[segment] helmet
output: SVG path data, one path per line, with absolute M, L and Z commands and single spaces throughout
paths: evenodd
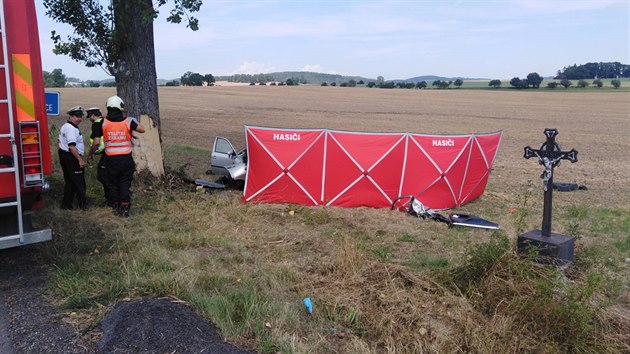
M 124 111 L 125 106 L 124 102 L 120 97 L 116 96 L 112 96 L 107 99 L 106 103 L 106 107 L 109 108 L 116 108 L 122 111 Z

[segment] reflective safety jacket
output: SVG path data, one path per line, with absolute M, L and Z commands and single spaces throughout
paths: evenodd
M 103 153 L 105 148 L 104 140 L 102 136 L 99 138 L 101 138 L 100 143 L 98 148 L 94 153 L 95 155 L 99 155 Z M 90 139 L 89 141 L 91 147 L 93 143 L 92 132 L 90 129 L 89 137 L 90 135 Z M 100 117 L 95 120 L 95 123 L 99 123 L 103 121 L 105 119 L 102 117 Z
M 124 121 L 115 122 L 104 119 L 102 125 L 103 133 L 103 137 L 105 144 L 105 154 L 108 156 L 123 155 L 132 153 L 132 146 L 131 141 L 132 137 L 131 130 L 131 125 L 132 119 L 128 117 L 123 120 Z

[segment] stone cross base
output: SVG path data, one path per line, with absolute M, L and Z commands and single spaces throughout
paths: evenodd
M 543 236 L 541 230 L 532 230 L 518 236 L 517 243 L 517 249 L 519 253 L 527 253 L 532 250 L 537 253 L 536 260 L 542 263 L 550 263 L 562 267 L 567 266 L 573 261 L 574 251 L 574 237 L 564 235 L 552 232 L 550 236 Z

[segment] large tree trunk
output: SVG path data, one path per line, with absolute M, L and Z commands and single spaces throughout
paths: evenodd
M 160 177 L 164 175 L 163 155 L 161 145 L 161 136 L 155 55 L 153 29 L 153 7 L 152 0 L 113 0 L 115 30 L 114 39 L 119 45 L 120 54 L 114 74 L 117 86 L 117 94 L 125 101 L 125 108 L 129 116 L 137 117 L 146 128 L 146 134 L 135 134 L 134 145 L 134 157 L 138 171 L 148 170 L 154 177 Z

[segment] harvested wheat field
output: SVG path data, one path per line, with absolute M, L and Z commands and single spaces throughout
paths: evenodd
M 159 92 L 165 162 L 172 172 L 159 187 L 136 182 L 132 217 L 123 221 L 104 208 L 95 208 L 91 215 L 103 221 L 87 227 L 65 221 L 54 205 L 45 215 L 53 229 L 64 230 L 55 236 L 54 258 L 60 261 L 55 282 L 57 301 L 69 309 L 83 308 L 91 316 L 85 327 L 101 317 L 103 301 L 106 305 L 125 297 L 174 297 L 190 302 L 197 312 L 217 325 L 223 336 L 236 345 L 261 352 L 305 353 L 536 352 L 630 352 L 630 156 L 630 92 L 477 90 L 395 90 L 309 86 L 258 86 L 161 87 Z M 271 204 L 241 204 L 239 191 L 206 194 L 175 180 L 175 170 L 196 178 L 206 178 L 212 141 L 217 134 L 229 138 L 237 149 L 244 147 L 244 125 L 296 128 L 325 128 L 356 131 L 455 134 L 505 132 L 485 194 L 459 211 L 479 215 L 501 225 L 501 231 L 456 228 L 389 210 L 361 208 L 350 209 Z M 545 141 L 544 128 L 558 128 L 557 141 L 564 150 L 578 149 L 578 163 L 563 162 L 555 171 L 554 181 L 584 184 L 588 190 L 554 194 L 553 231 L 576 236 L 576 257 L 573 265 L 562 271 L 515 255 L 515 239 L 521 232 L 540 228 L 543 195 L 540 164 L 523 158 L 523 148 L 528 145 L 536 149 Z M 113 89 L 61 89 L 62 109 L 76 105 L 102 107 Z M 73 274 L 86 261 L 94 271 L 88 277 Z M 72 232 L 88 236 L 89 246 L 76 246 Z M 315 303 L 310 316 L 300 302 L 308 295 Z M 50 118 L 51 125 L 59 125 L 65 117 Z M 98 198 L 97 186 L 88 192 Z
M 579 151 L 578 163 L 563 162 L 555 171 L 555 182 L 574 182 L 587 185 L 590 191 L 583 202 L 602 206 L 619 207 L 630 206 L 630 155 L 625 153 L 630 149 L 630 92 L 584 93 L 473 90 L 395 90 L 309 86 L 289 87 L 288 86 L 233 86 L 160 88 L 160 109 L 164 144 L 190 145 L 210 150 L 214 137 L 220 135 L 229 138 L 236 148 L 244 147 L 244 125 L 255 125 L 285 128 L 323 128 L 375 132 L 402 132 L 436 134 L 486 133 L 502 130 L 504 134 L 489 183 L 488 191 L 499 194 L 509 193 L 528 180 L 538 181 L 538 176 L 542 171 L 535 161 L 523 159 L 523 148 L 528 145 L 536 149 L 545 141 L 544 128 L 558 128 L 559 134 L 556 140 L 565 151 L 574 148 Z M 61 90 L 62 107 L 102 105 L 113 89 L 67 89 Z

